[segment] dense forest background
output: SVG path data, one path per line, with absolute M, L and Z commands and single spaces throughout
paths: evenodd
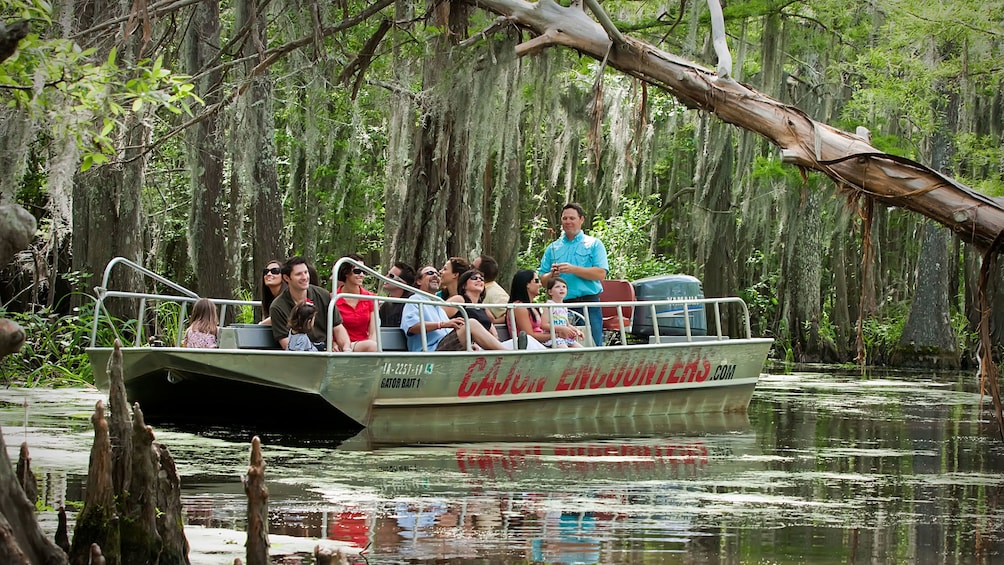
M 976 286 L 982 255 L 922 215 L 877 204 L 823 176 L 783 164 L 778 149 L 763 138 L 684 105 L 658 88 L 564 47 L 541 49 L 517 58 L 515 46 L 529 39 L 526 31 L 470 2 L 382 0 L 328 2 L 169 0 L 131 2 L 14 0 L 3 7 L 3 22 L 29 21 L 30 32 L 0 67 L 0 204 L 16 202 L 31 211 L 40 223 L 35 243 L 3 271 L 2 309 L 72 317 L 112 256 L 125 256 L 210 297 L 256 297 L 264 263 L 299 252 L 314 261 L 324 276 L 343 253 L 358 252 L 372 264 L 442 264 L 448 256 L 490 254 L 500 261 L 503 285 L 518 268 L 536 268 L 544 245 L 558 235 L 561 205 L 577 200 L 593 215 L 586 229 L 608 243 L 612 279 L 673 272 L 699 276 L 707 296 L 741 295 L 750 303 L 756 333 L 776 337 L 775 356 L 798 361 L 851 362 L 863 351 L 867 362 L 955 367 L 975 359 Z M 1004 2 L 888 0 L 738 1 L 722 3 L 734 79 L 844 131 L 868 128 L 875 148 L 913 159 L 994 197 L 1004 194 Z M 703 2 L 606 2 L 601 5 L 619 31 L 711 69 L 716 64 L 708 5 Z M 1004 344 L 1004 293 L 990 284 L 993 343 Z M 137 289 L 144 283 L 121 274 L 114 286 Z

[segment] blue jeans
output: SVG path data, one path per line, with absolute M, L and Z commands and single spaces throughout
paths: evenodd
M 592 341 L 595 346 L 603 346 L 603 316 L 601 307 L 571 307 L 570 305 L 569 309 L 576 312 L 581 315 L 588 318 L 591 334 Z M 600 294 L 569 299 L 565 299 L 564 303 L 601 302 Z M 576 317 L 576 325 L 582 324 L 580 320 Z

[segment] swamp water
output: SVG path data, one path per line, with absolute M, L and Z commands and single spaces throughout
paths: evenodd
M 271 554 L 276 563 L 306 563 L 315 544 L 343 547 L 351 563 L 1004 563 L 1004 446 L 986 411 L 978 410 L 979 396 L 974 374 L 889 373 L 861 375 L 803 372 L 763 375 L 747 416 L 709 416 L 698 418 L 615 422 L 550 430 L 515 430 L 526 437 L 549 433 L 550 439 L 467 438 L 464 443 L 410 446 L 378 445 L 364 433 L 351 438 L 262 434 L 269 497 Z M 157 440 L 168 445 L 179 467 L 192 563 L 228 564 L 244 553 L 245 500 L 241 479 L 247 469 L 251 432 L 229 429 L 184 430 L 155 424 Z M 0 419 L 9 455 L 15 462 L 20 443 L 27 440 L 46 506 L 80 500 L 93 434 L 88 420 L 101 393 L 84 389 L 0 389 Z M 48 532 L 55 530 L 55 512 L 47 511 L 40 516 Z

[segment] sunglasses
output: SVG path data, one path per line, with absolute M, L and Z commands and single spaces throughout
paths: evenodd
M 422 272 L 423 276 L 428 276 L 437 275 L 439 274 L 438 271 L 432 270 Z
M 387 272 L 386 277 L 391 278 L 389 279 L 395 280 L 400 282 L 404 282 L 403 278 L 395 274 Z
M 278 267 L 274 267 L 272 268 L 267 268 L 263 269 L 262 274 L 264 276 L 270 274 L 274 275 L 278 275 L 281 273 L 281 269 Z
M 536 278 L 531 281 L 533 283 L 539 283 L 541 282 L 539 278 Z
M 471 275 L 469 278 L 469 280 L 478 280 L 483 281 L 484 279 L 485 278 L 481 275 L 475 274 L 476 275 Z
M 354 274 L 358 275 L 360 274 L 364 274 L 364 270 L 360 268 L 353 268 L 351 272 Z

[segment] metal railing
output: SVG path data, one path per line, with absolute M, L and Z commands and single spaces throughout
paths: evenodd
M 338 294 L 337 298 L 344 298 L 418 305 L 421 320 L 425 320 L 425 309 L 435 307 L 456 309 L 458 315 L 464 318 L 465 342 L 469 351 L 473 345 L 467 308 L 504 309 L 512 339 L 517 337 L 515 310 L 532 308 L 540 310 L 563 307 L 584 322 L 586 336 L 591 335 L 589 320 L 571 308 L 614 308 L 617 312 L 617 331 L 621 344 L 627 344 L 632 322 L 637 321 L 639 311 L 646 308 L 652 329 L 652 338 L 658 344 L 666 336 L 686 341 L 731 339 L 723 331 L 723 307 L 738 308 L 742 322 L 742 339 L 752 339 L 751 323 L 748 309 L 744 301 L 737 297 L 715 298 L 696 298 L 618 302 L 564 303 L 514 303 L 492 304 L 452 303 L 391 278 L 362 263 L 349 258 L 340 258 L 333 267 L 334 274 L 346 263 L 361 269 L 382 283 L 386 282 L 411 292 L 414 297 L 403 298 L 345 293 Z M 196 293 L 123 257 L 117 257 L 108 263 L 104 271 L 101 286 L 95 288 L 95 312 L 90 343 L 95 346 L 102 313 L 112 320 L 104 302 L 110 298 L 126 298 L 138 300 L 137 318 L 138 324 L 134 344 L 139 347 L 143 342 L 143 327 L 148 301 L 165 301 L 179 304 L 178 326 L 176 330 L 176 343 L 180 344 L 184 333 L 188 305 L 201 298 Z M 107 290 L 112 271 L 119 266 L 131 269 L 156 282 L 176 291 L 177 295 Z M 226 325 L 228 308 L 235 306 L 261 307 L 261 302 L 257 301 L 212 298 L 213 303 L 219 307 L 220 326 Z M 327 309 L 326 348 L 331 351 L 333 339 L 332 322 L 336 303 L 337 282 L 331 277 L 331 291 L 333 295 Z M 690 317 L 699 312 L 704 312 L 707 321 L 714 321 L 715 335 L 695 335 Z M 664 334 L 660 318 L 681 317 L 683 322 L 683 336 Z M 378 350 L 383 350 L 378 306 L 374 308 L 377 328 L 376 337 Z M 423 351 L 428 350 L 428 333 L 422 323 L 419 332 Z M 557 339 L 555 325 L 551 324 L 548 328 L 552 342 Z M 623 315 L 626 308 L 633 309 L 631 317 Z

